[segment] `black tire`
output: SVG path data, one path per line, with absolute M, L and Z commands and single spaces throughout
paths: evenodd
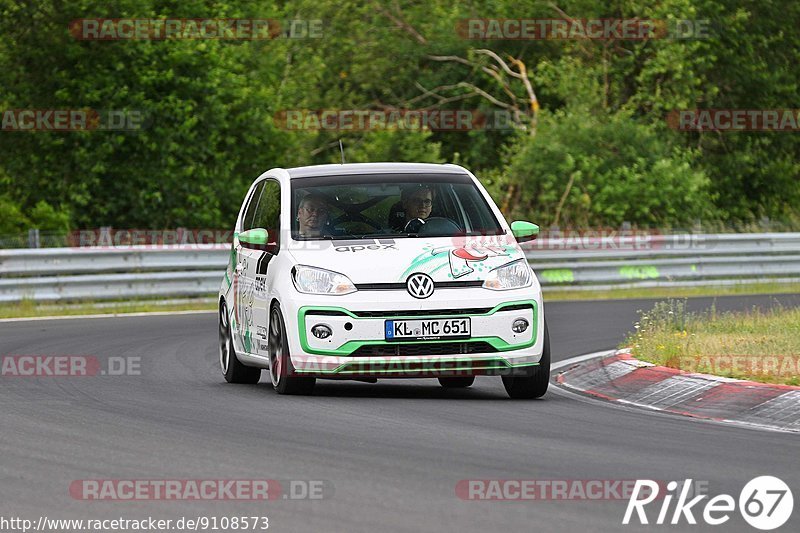
M 544 395 L 548 389 L 550 374 L 550 343 L 549 334 L 546 321 L 544 322 L 544 338 L 543 353 L 539 365 L 534 367 L 529 375 L 525 376 L 502 376 L 503 384 L 509 396 L 513 399 L 531 399 L 538 398 Z
M 466 388 L 472 385 L 475 380 L 475 376 L 468 376 L 466 377 L 439 377 L 438 380 L 441 386 L 445 388 Z
M 220 366 L 223 374 L 227 382 L 239 384 L 257 384 L 261 375 L 261 369 L 253 367 L 246 366 L 239 361 L 234 348 L 226 304 L 223 300 L 220 305 L 218 318 L 219 324 L 219 340 Z
M 296 377 L 289 354 L 288 341 L 283 317 L 279 307 L 276 303 L 271 310 L 268 345 L 270 362 L 270 375 L 273 387 L 278 394 L 299 395 L 307 395 L 312 393 L 316 380 L 312 377 Z

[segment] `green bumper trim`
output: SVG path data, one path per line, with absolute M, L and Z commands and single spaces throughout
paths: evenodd
M 311 370 L 295 370 L 297 374 L 335 375 L 357 375 L 388 374 L 411 375 L 423 373 L 474 371 L 504 370 L 538 366 L 540 363 L 523 363 L 513 364 L 500 357 L 494 357 L 473 359 L 463 358 L 445 358 L 432 361 L 422 361 L 410 356 L 411 362 L 421 365 L 417 368 L 406 368 L 370 369 L 379 366 L 386 361 L 391 366 L 404 365 L 396 359 L 382 359 L 369 358 L 364 361 L 353 361 L 345 363 L 333 369 L 325 370 L 321 369 Z M 467 366 L 457 366 L 441 368 L 442 363 L 466 363 L 471 363 Z
M 383 340 L 355 340 L 346 342 L 338 348 L 329 350 L 316 349 L 309 346 L 305 328 L 306 315 L 315 311 L 334 311 L 341 312 L 356 320 L 385 320 L 418 319 L 453 318 L 453 315 L 437 315 L 413 316 L 395 315 L 378 318 L 369 318 L 359 317 L 345 308 L 330 306 L 305 306 L 300 308 L 298 312 L 298 328 L 301 347 L 306 353 L 318 355 L 340 356 L 346 357 L 362 346 L 379 345 L 432 344 L 451 342 L 486 342 L 498 351 L 506 351 L 524 349 L 534 345 L 538 335 L 538 308 L 535 300 L 523 300 L 501 303 L 485 313 L 469 315 L 463 317 L 490 316 L 507 307 L 519 305 L 531 305 L 533 312 L 533 324 L 535 328 L 530 341 L 518 344 L 511 344 L 496 336 L 472 337 L 470 339 L 461 341 L 448 339 L 425 341 L 396 341 L 390 342 Z

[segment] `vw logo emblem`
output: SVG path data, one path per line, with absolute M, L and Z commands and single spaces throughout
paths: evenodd
M 407 290 L 411 296 L 420 299 L 428 298 L 434 293 L 434 283 L 431 277 L 422 273 L 417 273 L 410 276 L 407 281 Z

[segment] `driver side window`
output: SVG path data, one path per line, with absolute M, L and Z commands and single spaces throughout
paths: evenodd
M 265 182 L 263 181 L 256 185 L 250 198 L 243 217 L 241 231 L 246 231 L 258 227 L 253 225 L 255 216 L 264 188 Z
M 255 211 L 252 223 L 252 228 L 262 228 L 268 230 L 268 240 L 269 244 L 277 245 L 279 241 L 280 231 L 280 214 L 281 190 L 279 182 L 270 179 L 263 181 L 263 188 L 260 199 Z

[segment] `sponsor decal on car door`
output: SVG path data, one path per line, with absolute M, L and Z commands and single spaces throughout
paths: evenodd
M 255 282 L 257 261 L 263 252 L 243 247 L 239 250 L 238 268 L 238 289 L 236 293 L 236 322 L 243 350 L 248 353 L 254 353 L 254 339 L 256 298 L 256 286 Z
M 279 252 L 280 238 L 280 216 L 281 188 L 278 181 L 268 178 L 264 183 L 263 191 L 252 222 L 253 227 L 267 230 L 268 236 L 268 241 L 266 246 L 254 252 L 250 259 L 252 263 L 249 270 L 253 285 L 252 303 L 249 308 L 250 313 L 247 329 L 251 346 L 249 352 L 268 357 L 268 308 L 272 291 L 271 283 L 275 276 L 269 272 L 269 266 Z

